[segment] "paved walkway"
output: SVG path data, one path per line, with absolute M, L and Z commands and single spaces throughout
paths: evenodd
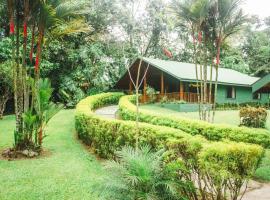
M 118 109 L 118 105 L 112 105 L 114 106 L 109 106 L 101 108 L 96 110 L 95 113 L 96 114 L 100 116 L 107 117 L 105 118 L 110 118 L 112 119 L 116 117 L 117 116 L 115 116 Z
M 248 186 L 247 191 L 242 200 L 270 200 L 270 184 L 264 183 L 260 183 L 255 181 L 251 181 Z M 112 105 L 114 106 L 109 106 L 101 108 L 95 111 L 96 114 L 107 118 L 116 118 L 116 113 L 118 109 L 118 106 L 116 105 Z
M 247 191 L 242 200 L 270 200 L 270 184 L 268 183 L 260 183 L 253 181 L 251 181 L 251 183 L 249 185 L 248 191 Z

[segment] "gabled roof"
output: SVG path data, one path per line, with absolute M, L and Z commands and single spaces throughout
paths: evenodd
M 174 61 L 161 60 L 157 59 L 142 57 L 143 61 L 171 75 L 180 80 L 187 81 L 196 81 L 195 65 L 194 64 L 178 62 Z M 218 82 L 222 84 L 234 85 L 247 86 L 251 87 L 253 83 L 254 83 L 260 79 L 261 78 L 255 77 L 253 77 L 246 74 L 235 71 L 235 70 L 223 68 L 219 68 L 218 78 Z M 208 80 L 210 80 L 210 69 L 211 69 L 208 65 Z M 215 68 L 213 71 L 212 79 L 214 82 L 215 78 Z
M 260 92 L 269 92 L 270 88 L 270 74 L 269 74 L 264 77 L 260 79 L 254 83 L 253 82 L 252 88 L 252 92 L 256 92 L 260 90 Z

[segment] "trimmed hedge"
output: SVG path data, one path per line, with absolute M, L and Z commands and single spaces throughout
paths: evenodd
M 120 98 L 124 94 L 120 93 L 104 93 L 98 95 L 90 96 L 80 101 L 76 108 L 75 123 L 76 130 L 79 138 L 83 140 L 86 144 L 90 145 L 97 154 L 102 157 L 107 158 L 113 157 L 114 152 L 121 149 L 125 145 L 135 146 L 135 138 L 136 130 L 134 127 L 136 126 L 134 121 L 125 121 L 105 118 L 95 115 L 94 110 L 100 107 L 113 104 L 117 104 Z M 145 123 L 140 123 L 140 129 L 139 140 L 140 144 L 147 144 L 154 148 L 158 148 L 162 147 L 164 142 L 170 138 L 191 138 L 192 136 L 180 130 L 162 126 L 157 126 Z
M 156 125 L 160 125 L 178 129 L 184 131 L 193 135 L 202 135 L 207 139 L 213 141 L 221 141 L 225 139 L 238 142 L 242 142 L 261 145 L 266 148 L 270 148 L 270 135 L 269 131 L 261 129 L 254 129 L 243 127 L 237 127 L 228 125 L 216 124 L 212 124 L 207 122 L 179 117 L 171 116 L 157 113 L 145 110 L 140 110 L 140 115 L 139 119 L 141 122 L 145 122 Z M 119 102 L 119 114 L 123 120 L 136 120 L 136 106 L 132 103 L 134 96 L 123 96 Z
M 198 174 L 199 178 L 203 182 L 204 180 L 211 181 L 215 190 L 222 188 L 221 182 L 216 180 L 233 180 L 237 181 L 240 179 L 245 181 L 249 179 L 255 171 L 264 153 L 263 148 L 258 145 L 254 145 L 241 143 L 227 142 L 212 142 L 199 135 L 193 136 L 178 129 L 162 126 L 153 125 L 145 123 L 139 123 L 139 145 L 146 144 L 150 145 L 153 149 L 157 150 L 166 147 L 168 154 L 168 160 L 179 160 L 180 157 L 186 169 L 181 173 L 186 173 L 185 180 L 198 184 L 192 179 L 194 174 Z M 76 108 L 75 121 L 75 125 L 79 138 L 92 147 L 95 152 L 100 156 L 106 158 L 110 158 L 114 157 L 114 152 L 121 149 L 125 145 L 135 146 L 135 138 L 136 130 L 134 121 L 125 121 L 105 118 L 95 115 L 94 110 L 105 105 L 116 104 L 123 94 L 121 93 L 104 93 L 88 97 L 79 102 Z M 201 196 L 202 188 L 198 192 Z

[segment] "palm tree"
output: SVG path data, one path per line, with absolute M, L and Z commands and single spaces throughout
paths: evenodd
M 195 69 L 197 84 L 196 82 L 197 95 L 199 106 L 199 115 L 200 119 L 205 119 L 205 115 L 201 109 L 202 103 L 206 104 L 206 84 L 207 80 L 204 79 L 207 77 L 207 67 L 204 65 L 203 69 L 201 63 L 202 59 L 199 58 L 204 55 L 201 54 L 203 38 L 204 34 L 202 30 L 208 15 L 209 9 L 211 5 L 212 0 L 190 0 L 192 1 L 185 0 L 183 3 L 178 0 L 173 0 L 173 9 L 180 22 L 180 25 L 186 27 L 190 31 L 193 42 L 194 57 Z M 199 89 L 199 81 L 200 83 L 200 92 Z M 198 70 L 198 65 L 200 66 L 199 71 Z M 204 76 L 203 74 L 203 70 L 204 70 Z
M 239 31 L 244 23 L 245 23 L 247 19 L 245 15 L 243 14 L 242 9 L 239 8 L 239 6 L 242 1 L 240 0 L 215 0 L 214 4 L 212 9 L 214 10 L 213 14 L 215 19 L 215 24 L 214 29 L 215 27 L 216 43 L 216 59 L 215 72 L 216 70 L 215 79 L 214 99 L 213 106 L 213 112 L 212 121 L 214 121 L 216 106 L 216 101 L 218 82 L 218 71 L 220 63 L 220 53 L 222 44 L 224 43 L 226 39 Z
M 23 144 L 19 144 L 24 135 L 23 113 L 28 111 L 29 103 L 29 87 L 27 82 L 26 59 L 27 34 L 28 24 L 32 25 L 32 37 L 30 55 L 30 60 L 32 63 L 32 57 L 34 49 L 35 36 L 38 35 L 38 41 L 35 66 L 35 87 L 32 88 L 32 106 L 31 110 L 37 108 L 36 104 L 39 104 L 38 100 L 39 90 L 39 68 L 41 60 L 42 49 L 45 33 L 49 37 L 52 35 L 62 36 L 68 34 L 86 32 L 90 30 L 89 26 L 84 22 L 82 17 L 84 13 L 85 5 L 86 5 L 85 1 L 47 0 L 39 0 L 29 3 L 29 0 L 7 0 L 7 4 L 10 24 L 10 34 L 12 38 L 13 50 L 14 86 L 15 111 L 16 117 L 15 146 L 24 146 Z M 22 63 L 20 59 L 20 42 L 19 38 L 21 29 L 19 28 L 23 24 L 23 46 Z M 41 131 L 39 140 L 41 145 L 43 136 Z M 14 27 L 16 27 L 16 32 L 14 32 Z M 16 33 L 16 43 L 15 42 L 15 33 Z M 16 26 L 14 26 L 16 20 Z
M 171 200 L 184 199 L 180 192 L 183 184 L 174 179 L 171 175 L 169 175 L 163 167 L 162 156 L 162 151 L 156 152 L 152 152 L 147 145 L 136 150 L 131 147 L 125 147 L 120 151 L 116 153 L 117 161 L 111 161 L 107 162 L 105 169 L 107 172 L 102 179 L 102 181 L 95 188 L 95 192 L 99 195 L 99 199 L 131 200 L 149 200 L 147 199 Z

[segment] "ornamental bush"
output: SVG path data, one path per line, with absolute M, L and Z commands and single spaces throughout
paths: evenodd
M 206 200 L 211 199 L 213 197 L 223 196 L 224 200 L 228 199 L 226 193 L 234 195 L 234 190 L 242 186 L 254 173 L 264 153 L 263 148 L 258 145 L 253 145 L 241 143 L 225 142 L 215 142 L 207 140 L 201 135 L 193 136 L 181 130 L 164 126 L 160 126 L 144 123 L 139 123 L 139 145 L 149 145 L 152 149 L 157 150 L 164 148 L 166 149 L 166 162 L 169 167 L 175 170 L 178 179 L 189 182 L 190 186 L 187 190 L 191 200 L 195 199 L 204 195 Z M 94 110 L 100 107 L 116 103 L 123 94 L 119 93 L 105 93 L 88 97 L 79 102 L 76 109 L 75 125 L 79 138 L 92 147 L 93 150 L 100 156 L 106 158 L 115 158 L 114 153 L 126 145 L 134 147 L 136 142 L 135 137 L 136 133 L 134 121 L 125 121 L 105 118 L 95 115 Z M 203 186 L 211 183 L 214 190 L 210 191 L 212 196 L 209 195 L 209 190 Z M 232 187 L 221 191 L 220 188 L 224 189 L 223 183 L 229 183 L 229 180 Z M 220 190 L 221 194 L 215 192 Z M 196 191 L 192 190 L 196 186 Z
M 161 114 L 150 111 L 140 110 L 140 114 L 139 119 L 142 122 L 146 122 L 151 124 L 165 126 L 178 129 L 186 132 L 192 135 L 202 135 L 207 139 L 211 141 L 221 141 L 225 139 L 237 142 L 242 142 L 256 144 L 260 145 L 269 149 L 270 145 L 270 135 L 269 131 L 261 129 L 255 129 L 243 127 L 237 127 L 229 125 L 213 124 L 206 122 L 198 120 L 188 119 L 183 117 L 179 117 Z M 136 106 L 133 104 L 134 96 L 123 96 L 119 102 L 119 114 L 123 120 L 136 120 Z
M 257 107 L 259 108 L 247 106 L 240 109 L 240 125 L 249 127 L 258 128 L 265 128 L 267 117 L 267 111 L 266 109 L 262 107 Z

